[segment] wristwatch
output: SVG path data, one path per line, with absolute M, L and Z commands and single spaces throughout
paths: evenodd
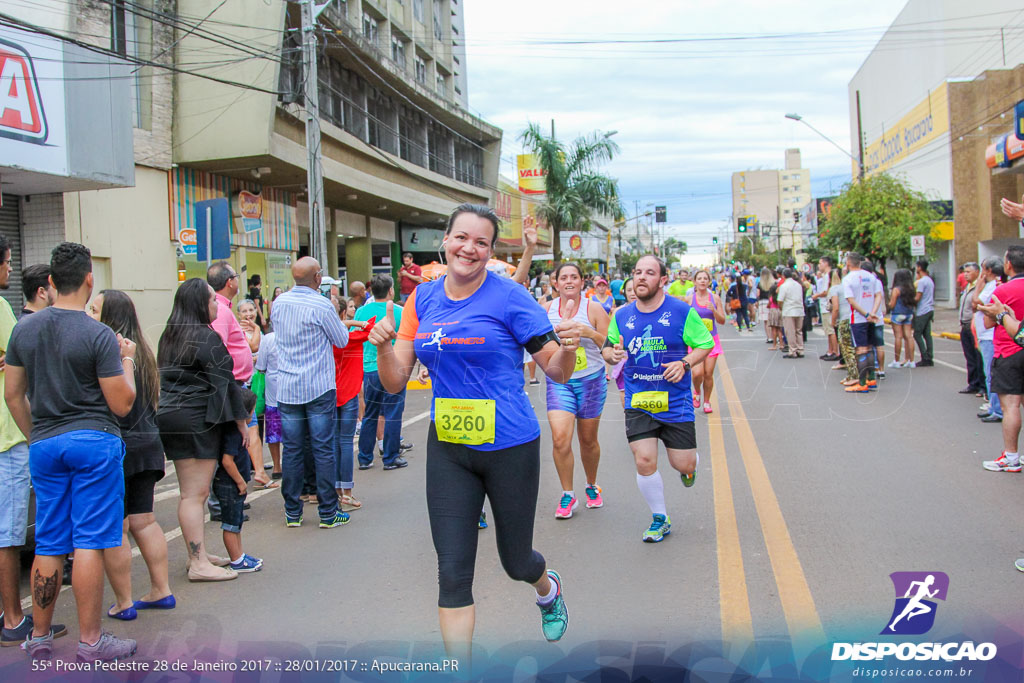
M 1008 315 L 1008 311 L 1003 311 L 996 315 L 995 319 L 997 324 L 1001 326 L 1003 323 L 1004 318 Z
M 687 372 L 691 371 L 691 366 L 689 362 L 684 358 L 682 362 L 684 366 L 684 373 Z

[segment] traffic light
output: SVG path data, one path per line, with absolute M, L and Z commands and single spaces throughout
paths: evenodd
M 718 238 L 717 236 L 713 236 L 713 244 L 716 245 L 718 244 Z
M 738 217 L 738 232 L 743 233 L 747 232 L 747 217 Z

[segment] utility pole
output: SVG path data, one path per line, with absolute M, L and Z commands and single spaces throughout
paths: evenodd
M 322 2 L 316 3 L 318 7 L 314 7 L 315 0 L 301 0 L 302 40 L 304 72 L 304 98 L 306 118 L 307 182 L 307 198 L 309 213 L 310 239 L 310 253 L 325 269 L 328 263 L 326 250 L 326 227 L 322 162 L 320 117 L 319 112 L 317 65 L 316 56 L 316 17 L 326 4 Z

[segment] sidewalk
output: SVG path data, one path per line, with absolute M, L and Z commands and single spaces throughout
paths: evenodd
M 955 308 L 936 307 L 934 313 L 932 328 L 933 336 L 939 336 L 959 341 L 961 326 L 959 320 L 959 310 Z

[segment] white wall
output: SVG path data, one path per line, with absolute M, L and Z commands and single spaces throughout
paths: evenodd
M 1024 42 L 1019 38 L 1024 19 L 1020 0 L 975 0 L 969 3 L 959 0 L 909 0 L 849 84 L 850 137 L 853 150 L 858 150 L 856 92 L 861 94 L 861 118 L 866 144 L 878 139 L 885 128 L 893 125 L 947 79 L 973 78 L 987 69 L 1011 68 L 1024 60 Z M 952 199 L 951 155 L 949 135 L 945 134 L 895 165 L 891 172 L 904 175 L 915 186 L 939 199 Z M 1000 26 L 1010 30 L 1005 31 L 1005 62 Z

